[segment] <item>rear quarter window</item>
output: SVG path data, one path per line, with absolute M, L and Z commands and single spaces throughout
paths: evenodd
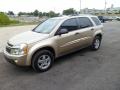
M 102 24 L 101 23 L 98 19 L 99 18 L 93 17 L 91 17 L 93 21 L 94 21 L 97 26 Z

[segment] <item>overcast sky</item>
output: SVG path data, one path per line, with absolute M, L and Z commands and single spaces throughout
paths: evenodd
M 73 8 L 77 10 L 81 9 L 80 8 L 80 0 L 0 0 L 0 11 L 4 11 L 5 12 L 10 11 L 14 11 L 16 13 L 20 12 L 18 11 L 26 12 L 30 12 L 35 10 L 36 9 L 37 9 L 42 12 L 47 11 L 45 12 L 52 10 L 56 12 L 60 12 L 61 13 L 64 9 Z M 105 0 L 81 0 L 82 2 L 82 8 L 93 8 L 100 9 L 104 9 L 105 5 Z M 112 3 L 113 4 L 114 4 L 115 7 L 120 7 L 120 0 L 106 0 L 107 2 L 107 7 L 110 7 Z

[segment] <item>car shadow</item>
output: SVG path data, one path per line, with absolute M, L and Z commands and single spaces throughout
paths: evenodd
M 62 56 L 56 59 L 55 62 L 54 66 L 59 65 L 57 64 L 61 64 L 68 61 L 69 59 L 69 61 L 73 59 L 77 56 L 81 56 L 81 57 L 85 56 L 86 51 L 87 52 L 91 52 L 93 51 L 89 48 L 91 47 L 87 47 L 87 48 L 82 49 L 75 52 L 73 52 L 69 54 Z
M 77 56 L 82 56 L 80 57 L 85 56 L 86 51 L 87 52 L 91 52 L 90 48 L 88 47 L 89 48 L 85 48 L 75 52 L 62 56 L 56 59 L 53 66 L 54 68 L 53 69 L 57 66 L 58 66 L 66 62 L 69 62 Z M 15 74 L 14 73 L 16 72 L 21 75 L 23 74 L 23 75 L 27 73 L 27 75 L 30 74 L 30 75 L 35 74 L 37 73 L 32 69 L 31 65 L 30 67 L 24 67 L 13 65 L 12 65 L 9 63 L 5 62 L 5 64 L 4 62 L 5 66 L 3 66 L 8 68 L 8 72 L 7 73 Z M 2 55 L 2 59 L 4 55 L 3 54 L 4 53 L 0 54 L 0 57 Z M 50 70 L 49 72 L 52 71 L 54 70 Z

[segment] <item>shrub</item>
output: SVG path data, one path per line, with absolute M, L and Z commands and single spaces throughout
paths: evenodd
M 11 19 L 10 24 L 18 24 L 20 22 L 16 20 L 12 20 Z
M 0 25 L 9 25 L 10 24 L 10 20 L 9 17 L 2 12 L 0 12 Z
M 10 20 L 9 17 L 2 12 L 0 12 L 0 25 L 7 25 L 14 24 L 18 24 L 19 22 L 20 21 L 14 20 Z

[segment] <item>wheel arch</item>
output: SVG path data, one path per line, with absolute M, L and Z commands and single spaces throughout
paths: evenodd
M 52 47 L 48 46 L 44 47 L 43 47 L 36 50 L 32 55 L 31 59 L 32 61 L 33 56 L 38 52 L 42 50 L 47 50 L 53 53 L 54 57 L 56 56 L 55 51 Z
M 49 46 L 44 46 L 46 47 L 42 47 L 37 49 L 32 53 L 28 56 L 27 60 L 27 64 L 30 65 L 31 65 L 32 60 L 35 54 L 41 50 L 48 50 L 53 53 L 54 57 L 56 57 L 55 49 L 53 47 Z
M 95 37 L 98 36 L 102 39 L 102 36 L 104 36 L 100 33 L 99 33 L 95 35 Z

